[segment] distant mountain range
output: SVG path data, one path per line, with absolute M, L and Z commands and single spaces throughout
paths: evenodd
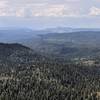
M 84 28 L 71 28 L 63 27 L 59 27 L 57 28 L 51 28 L 43 30 L 35 30 L 24 28 L 0 28 L 0 42 L 15 43 L 20 43 L 40 53 L 48 55 L 48 54 L 51 55 L 67 56 L 80 55 L 84 56 L 99 55 L 100 53 L 100 29 L 95 29 L 97 28 L 92 29 Z
M 61 33 L 51 33 L 38 35 L 39 38 L 35 39 L 37 38 L 30 38 L 30 39 L 23 42 L 21 43 L 23 44 L 31 48 L 32 48 L 37 51 L 43 53 L 41 54 L 52 55 L 58 56 L 75 57 L 79 56 L 83 57 L 90 56 L 88 57 L 93 56 L 99 56 L 100 54 L 100 31 L 78 31 L 80 32 L 76 31 L 78 32 Z
M 35 31 L 38 33 L 43 33 L 41 34 L 46 33 L 44 34 L 51 33 L 66 33 L 73 32 L 86 31 L 100 31 L 100 28 L 78 28 L 64 27 L 57 27 L 55 28 L 48 28 L 43 30 Z
M 69 33 L 73 32 L 88 31 L 100 31 L 100 29 L 98 28 L 91 28 L 93 29 L 89 28 L 91 29 L 87 28 L 76 28 L 64 27 L 50 28 L 39 30 L 35 30 L 31 28 L 27 28 L 23 27 L 25 28 L 19 27 L 0 27 L 0 42 L 10 42 L 10 43 L 22 41 L 27 40 L 31 38 L 35 38 L 33 37 L 37 38 L 39 36 L 37 35 L 44 34 L 49 34 L 54 33 L 52 34 L 57 33 Z
M 31 29 L 27 29 L 13 28 L 0 28 L 0 42 L 8 42 L 6 43 L 10 42 L 12 43 L 15 42 L 19 42 L 17 41 L 21 40 L 32 37 L 33 35 L 34 37 L 34 35 Z

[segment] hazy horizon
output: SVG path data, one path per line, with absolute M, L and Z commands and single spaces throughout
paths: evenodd
M 39 29 L 55 27 L 72 27 L 77 28 L 75 27 L 82 28 L 100 28 L 100 1 L 98 0 L 61 0 L 54 0 L 56 1 L 50 0 L 16 0 L 18 1 L 12 0 L 0 0 L 0 27 L 28 27 L 34 29 Z

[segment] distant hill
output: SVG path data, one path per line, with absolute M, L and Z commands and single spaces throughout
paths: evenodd
M 13 44 L 10 44 L 0 43 L 0 61 L 3 62 L 9 62 L 24 63 L 31 62 L 35 60 L 36 59 L 41 59 L 41 56 L 29 48 L 20 44 L 15 44 L 17 43 Z
M 92 28 L 93 29 L 85 28 L 78 28 L 62 27 L 58 27 L 56 28 L 50 28 L 42 30 L 35 30 L 24 28 L 0 28 L 0 42 L 7 43 L 19 43 L 24 45 L 30 48 L 39 53 L 47 55 L 49 54 L 49 55 L 64 56 L 69 57 L 67 56 L 73 57 L 73 55 L 78 56 L 76 55 L 85 56 L 99 55 L 100 53 L 100 29 Z
M 100 28 L 78 28 L 64 27 L 56 27 L 54 28 L 48 28 L 39 30 L 35 30 L 34 33 L 38 34 L 42 34 L 55 33 L 69 33 L 74 32 L 87 31 L 100 31 Z
M 18 43 L 29 40 L 32 38 L 36 39 L 40 37 L 37 35 L 41 35 L 50 34 L 48 35 L 52 34 L 56 34 L 60 35 L 58 33 L 62 34 L 64 33 L 68 34 L 67 33 L 77 32 L 81 32 L 79 31 L 84 32 L 91 32 L 89 31 L 94 32 L 100 32 L 100 29 L 96 28 L 89 28 L 91 29 L 87 28 L 77 28 L 63 27 L 50 28 L 44 29 L 35 30 L 31 28 L 27 28 L 23 27 L 25 28 L 17 27 L 0 27 L 0 42 L 4 42 L 7 43 L 5 42 L 11 43 L 13 43 L 17 42 Z
M 44 29 L 35 30 L 31 28 L 27 28 L 13 27 L 0 27 L 0 42 L 5 42 L 6 43 L 7 42 L 12 43 L 17 42 L 21 42 L 25 40 L 25 41 L 33 37 L 34 39 L 34 37 L 37 38 L 38 36 L 38 35 L 42 34 L 40 35 L 47 34 L 55 34 L 62 33 L 60 34 L 65 33 L 80 32 L 80 31 L 87 32 L 89 31 L 96 32 L 94 31 L 99 32 L 100 30 L 100 29 L 96 28 L 89 28 L 91 29 L 87 28 L 77 28 L 63 27 L 50 28 Z
M 32 48 L 37 51 L 43 53 L 48 54 L 52 55 L 50 54 L 56 55 L 69 57 L 78 56 L 99 56 L 100 54 L 100 31 L 80 31 L 78 32 L 61 33 L 52 33 L 37 35 L 40 37 L 36 39 L 37 38 L 30 38 L 30 39 L 23 42 L 23 44 L 24 44 L 29 47 Z
M 13 29 L 9 28 L 5 29 L 7 28 L 0 28 L 0 42 L 5 42 L 6 43 L 7 42 L 12 43 L 17 42 L 21 40 L 27 39 L 33 36 L 34 36 L 33 31 L 30 29 L 26 29 L 22 28 L 24 29 L 20 28 L 11 28 Z
M 40 35 L 42 39 L 46 42 L 53 43 L 55 43 L 60 44 L 58 43 L 62 44 L 66 43 L 67 46 L 67 43 L 71 43 L 76 46 L 83 46 L 81 47 L 85 46 L 89 46 L 87 47 L 93 46 L 97 46 L 97 48 L 100 44 L 100 31 L 80 31 L 78 32 L 64 33 L 59 34 L 55 33 L 52 34 Z

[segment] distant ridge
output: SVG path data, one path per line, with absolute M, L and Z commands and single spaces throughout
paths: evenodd
M 11 62 L 20 63 L 24 63 L 31 62 L 38 58 L 39 59 L 41 59 L 41 56 L 34 51 L 27 47 L 17 43 L 7 44 L 9 43 L 0 43 L 0 61 L 5 62 Z

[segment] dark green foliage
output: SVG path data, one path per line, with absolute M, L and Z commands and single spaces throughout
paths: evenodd
M 100 94 L 100 69 L 99 65 L 86 66 L 83 64 L 76 64 L 70 60 L 66 62 L 66 61 L 62 59 L 58 61 L 58 59 L 54 59 L 53 57 L 49 59 L 48 59 L 45 57 L 41 56 L 34 52 L 30 54 L 32 54 L 32 59 L 28 61 L 22 60 L 22 62 L 15 62 L 11 59 L 6 61 L 7 60 L 2 61 L 0 64 L 0 100 L 100 100 L 99 98 Z M 30 58 L 31 57 L 28 53 L 31 50 L 26 48 L 24 49 L 20 50 L 24 52 L 25 53 L 21 53 L 19 52 L 17 56 L 17 54 L 14 53 L 14 54 L 15 59 L 18 55 L 19 57 L 18 59 L 20 59 L 20 57 L 24 58 L 24 55 L 26 55 L 26 58 Z M 99 59 L 93 59 L 95 60 L 99 62 Z M 12 51 L 15 52 L 15 49 Z M 13 53 L 9 54 L 12 55 Z M 21 47 L 23 48 L 24 47 L 20 46 Z M 18 48 L 16 48 L 20 51 Z M 26 51 L 26 49 L 27 49 L 27 53 Z
M 0 43 L 0 61 L 3 62 L 10 62 L 17 63 L 21 63 L 25 62 L 23 63 L 31 62 L 36 60 L 35 56 L 39 59 L 43 58 L 38 54 L 29 48 L 24 46 L 20 44 L 14 43 L 16 44 L 8 44 Z
M 80 65 L 71 64 L 63 63 L 59 63 L 55 61 L 44 61 L 46 62 L 40 61 L 42 62 L 37 62 L 29 64 L 27 64 L 13 65 L 13 68 L 3 69 L 0 74 L 0 96 L 1 100 L 97 100 L 97 95 L 96 93 L 100 91 L 100 68 L 98 67 L 93 66 L 91 67 L 87 67 Z

